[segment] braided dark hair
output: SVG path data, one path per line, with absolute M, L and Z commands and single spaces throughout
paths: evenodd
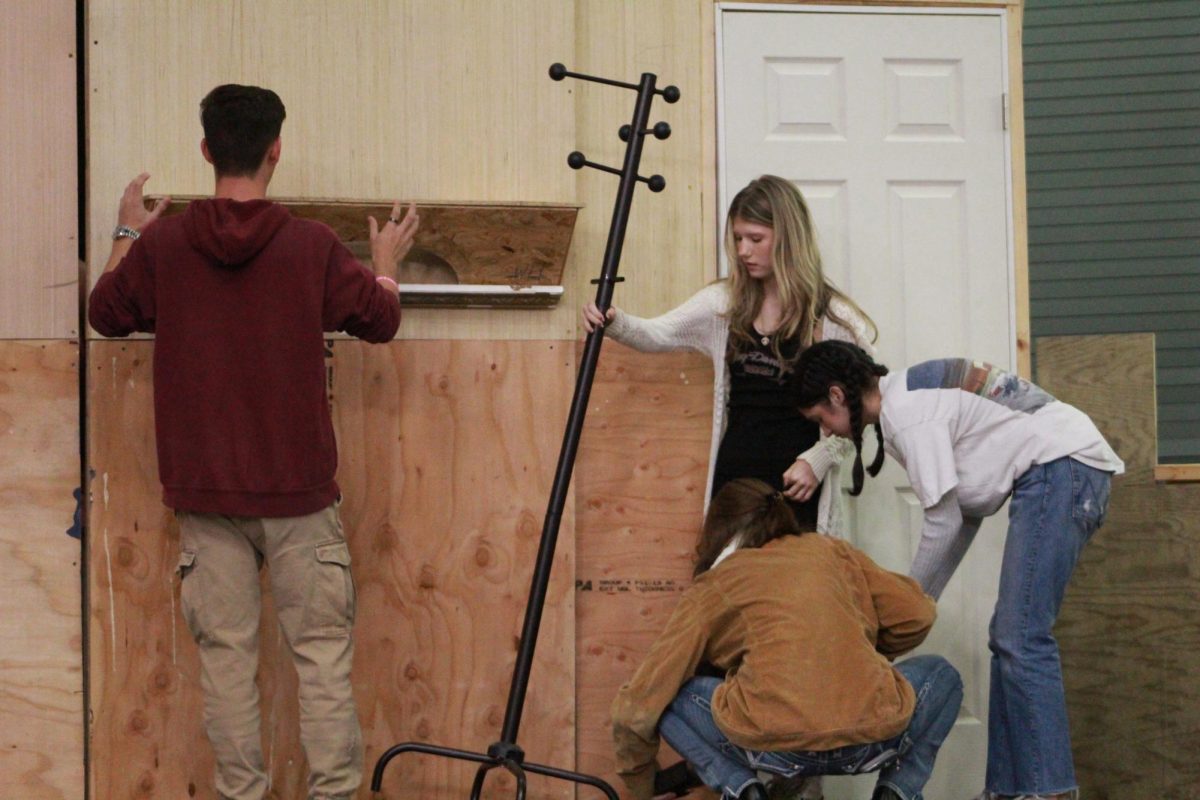
M 864 475 L 862 459 L 862 393 L 877 386 L 878 378 L 888 373 L 887 367 L 877 363 L 861 348 L 849 342 L 830 340 L 814 344 L 801 354 L 796 367 L 796 402 L 802 411 L 828 401 L 831 387 L 839 386 L 845 395 L 850 414 L 851 434 L 856 453 L 853 469 L 853 485 L 849 493 L 853 496 L 859 495 L 863 489 Z M 874 478 L 881 470 L 884 458 L 883 437 L 879 423 L 875 422 L 877 454 L 866 471 Z

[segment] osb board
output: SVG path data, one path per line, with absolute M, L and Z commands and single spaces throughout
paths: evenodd
M 1125 463 L 1126 473 L 1119 481 L 1128 484 L 1147 484 L 1153 482 L 1153 470 L 1157 463 L 1154 334 L 1146 333 L 1085 336 L 1040 337 L 1037 341 L 1036 354 L 1037 383 L 1056 397 L 1084 409 L 1093 419 L 1103 434 Z
M 578 210 L 575 206 L 417 203 L 420 224 L 412 249 L 392 277 L 400 283 L 454 283 L 528 287 L 560 284 Z M 295 216 L 327 223 L 354 254 L 370 266 L 369 215 L 382 225 L 391 213 L 392 204 L 362 201 L 335 201 L 276 198 Z M 180 214 L 192 198 L 173 198 L 163 215 Z
M 556 342 L 395 342 L 384 347 L 339 340 L 331 344 L 328 361 L 343 494 L 342 516 L 351 548 L 358 595 L 354 681 L 369 770 L 383 750 L 400 741 L 421 740 L 477 751 L 498 740 L 538 541 L 572 386 L 574 354 Z M 90 412 L 92 485 L 91 606 L 92 798 L 212 796 L 210 749 L 201 731 L 196 652 L 178 611 L 178 533 L 160 499 L 151 417 L 150 341 L 91 343 Z M 532 761 L 574 768 L 574 607 L 572 594 L 574 522 L 572 499 L 564 516 L 519 741 Z M 275 798 L 301 797 L 305 768 L 295 729 L 294 675 L 270 613 L 264 612 L 260 683 Z M 385 797 L 468 794 L 473 767 L 456 762 L 409 755 L 393 760 L 384 783 Z M 534 777 L 529 784 L 531 797 L 568 797 L 567 785 Z M 487 796 L 506 797 L 513 785 L 499 774 L 488 783 Z
M 645 136 L 640 175 L 663 174 L 666 190 L 655 195 L 640 183 L 635 192 L 619 271 L 626 281 L 616 287 L 613 304 L 643 317 L 663 313 L 691 296 L 717 273 L 712 247 L 715 226 L 703 213 L 704 194 L 715 186 L 715 173 L 705 159 L 706 122 L 701 116 L 712 81 L 702 70 L 703 55 L 714 43 L 703 35 L 704 5 L 693 0 L 667 0 L 660 2 L 586 0 L 577 4 L 576 63 L 564 62 L 571 70 L 637 84 L 643 72 L 656 74 L 658 88 L 676 85 L 682 98 L 673 105 L 656 96 L 652 104 L 650 122 L 667 121 L 673 130 L 667 141 Z M 632 120 L 636 92 L 567 78 L 561 85 L 574 93 L 579 149 L 592 161 L 617 167 L 623 164 L 626 144 L 618 138 L 618 129 Z M 617 188 L 617 177 L 586 168 L 579 173 L 579 200 L 583 205 L 576 231 L 574 286 L 581 300 L 593 299 L 597 289 L 588 282 L 599 275 Z
M 0 341 L 0 537 L 0 591 L 4 612 L 0 617 L 0 787 L 0 795 L 25 800 L 75 800 L 83 795 L 82 633 L 80 587 L 81 544 L 74 520 L 79 475 L 79 435 L 78 344 L 67 341 Z
M 76 134 L 75 0 L 8 0 L 0 8 L 0 109 L 0 173 L 5 177 L 5 190 L 0 198 L 0 241 L 5 243 L 0 265 L 5 290 L 0 296 L 0 339 L 37 339 L 68 338 L 78 335 L 78 248 Z
M 93 283 L 108 254 L 117 200 L 126 182 L 143 170 L 150 173 L 149 193 L 204 195 L 212 192 L 212 172 L 200 155 L 199 101 L 214 85 L 231 82 L 268 86 L 279 93 L 289 114 L 282 129 L 283 155 L 270 189 L 279 197 L 366 198 L 390 200 L 575 203 L 576 175 L 564 161 L 577 146 L 572 88 L 548 79 L 547 68 L 554 62 L 574 63 L 575 5 L 557 0 L 511 0 L 444 3 L 421 0 L 362 0 L 350 5 L 319 0 L 232 0 L 218 4 L 171 0 L 149 4 L 117 0 L 93 0 L 86 4 L 88 47 L 90 276 Z M 579 302 L 571 279 L 565 297 L 554 310 L 413 309 L 406 316 L 400 339 L 560 339 L 573 337 Z M 567 260 L 567 275 L 576 272 L 577 255 Z M 598 253 L 581 263 L 599 263 Z
M 1200 765 L 1195 761 L 1193 743 L 1200 727 L 1200 592 L 1200 486 L 1155 484 L 1150 476 L 1154 453 L 1155 412 L 1152 334 L 1042 338 L 1035 341 L 1039 384 L 1090 414 L 1129 466 L 1131 474 L 1114 479 L 1107 522 L 1083 551 L 1055 631 L 1061 648 L 1076 767 L 1084 797 L 1106 800 L 1129 797 L 1186 800 L 1200 796 Z
M 578 741 L 579 768 L 622 786 L 614 770 L 609 708 L 618 688 L 630 677 L 665 624 L 681 592 L 690 582 L 692 558 L 702 517 L 709 451 L 713 389 L 711 363 L 697 354 L 641 354 L 612 342 L 604 343 L 581 444 L 577 469 L 577 555 L 576 606 Z

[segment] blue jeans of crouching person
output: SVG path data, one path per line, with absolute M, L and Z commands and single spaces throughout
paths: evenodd
M 683 686 L 659 722 L 659 734 L 690 763 L 708 786 L 728 797 L 737 797 L 747 785 L 758 780 L 755 771 L 764 771 L 785 777 L 854 774 L 879 771 L 878 785 L 891 788 L 906 800 L 922 800 L 922 790 L 931 774 L 937 752 L 954 723 L 962 700 L 962 681 L 957 671 L 943 657 L 924 654 L 899 663 L 895 666 L 914 688 L 917 703 L 908 727 L 898 735 L 884 741 L 852 745 L 824 751 L 772 752 L 749 750 L 732 744 L 714 723 L 710 701 L 721 679 L 709 677 L 692 678 Z

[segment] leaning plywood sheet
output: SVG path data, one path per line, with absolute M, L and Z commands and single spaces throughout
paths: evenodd
M 333 406 L 339 435 L 345 522 L 351 532 L 361 617 L 357 627 L 356 687 L 370 764 L 392 743 L 418 740 L 481 752 L 498 740 L 537 548 L 573 384 L 574 356 L 571 345 L 557 342 L 411 342 L 383 348 L 338 341 L 333 348 Z M 518 742 L 534 762 L 574 769 L 574 529 L 573 498 L 569 498 L 560 533 Z M 474 765 L 409 754 L 393 759 L 383 782 L 386 797 L 467 797 Z M 528 790 L 533 797 L 573 798 L 571 784 L 533 776 Z M 488 784 L 487 796 L 506 797 L 515 789 L 503 771 L 495 771 Z
M 1152 476 L 1155 449 L 1154 336 L 1149 334 L 1041 338 L 1035 341 L 1038 382 L 1057 397 L 1086 411 L 1126 462 L 1128 474 L 1114 479 L 1107 520 L 1083 551 L 1054 633 L 1060 642 L 1076 766 L 1084 796 L 1193 799 L 1200 787 L 1200 766 L 1194 757 L 1194 740 L 1200 713 L 1200 591 L 1200 486 L 1154 484 Z
M 79 528 L 73 525 L 79 476 L 77 343 L 67 342 L 0 342 L 0 524 L 0 591 L 4 611 L 0 616 L 0 796 L 31 800 L 74 799 L 83 795 L 83 729 Z
M 340 455 L 341 513 L 350 544 L 358 593 L 354 685 L 370 767 L 384 749 L 402 740 L 416 739 L 481 751 L 498 738 L 537 541 L 571 390 L 573 354 L 554 342 L 396 342 L 384 347 L 340 340 L 329 344 L 327 363 Z M 159 499 L 151 421 L 150 342 L 93 342 L 90 381 L 93 509 L 91 517 L 93 798 L 212 797 L 210 751 L 201 729 L 197 660 L 178 608 L 178 531 Z M 573 514 L 564 519 L 520 741 L 532 761 L 574 767 Z M 295 676 L 269 608 L 263 612 L 259 682 L 274 796 L 289 799 L 303 795 L 305 764 L 296 733 Z M 385 797 L 467 794 L 473 770 L 451 762 L 407 756 L 393 761 L 385 779 Z M 530 796 L 566 798 L 569 786 L 533 778 Z M 500 797 L 512 786 L 498 774 L 486 794 Z
M 644 354 L 607 342 L 599 364 L 577 466 L 577 644 L 579 766 L 582 771 L 602 776 L 620 787 L 614 768 L 609 709 L 618 688 L 629 678 L 665 624 L 681 592 L 691 582 L 692 558 L 702 516 L 710 438 L 713 389 L 711 363 L 696 354 Z

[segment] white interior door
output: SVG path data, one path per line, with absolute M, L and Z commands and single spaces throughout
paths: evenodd
M 1015 348 L 1010 250 L 1008 136 L 1005 129 L 1006 41 L 1002 14 L 894 9 L 854 9 L 727 5 L 720 7 L 718 26 L 720 180 L 723 209 L 735 192 L 758 174 L 773 173 L 796 182 L 814 213 L 827 274 L 868 312 L 879 326 L 879 360 L 895 369 L 935 357 L 967 356 L 1014 368 Z M 940 602 L 938 623 L 922 651 L 945 654 L 963 674 L 966 695 L 957 725 L 941 752 L 925 796 L 931 800 L 962 800 L 983 788 L 989 667 L 987 625 L 995 599 L 1004 534 L 1004 515 L 989 519 Z M 922 510 L 902 471 L 892 460 L 858 499 L 849 499 L 854 542 L 890 569 L 907 572 L 921 532 Z M 874 777 L 826 779 L 826 798 L 869 798 Z M 867 436 L 867 458 L 873 454 L 873 436 Z

